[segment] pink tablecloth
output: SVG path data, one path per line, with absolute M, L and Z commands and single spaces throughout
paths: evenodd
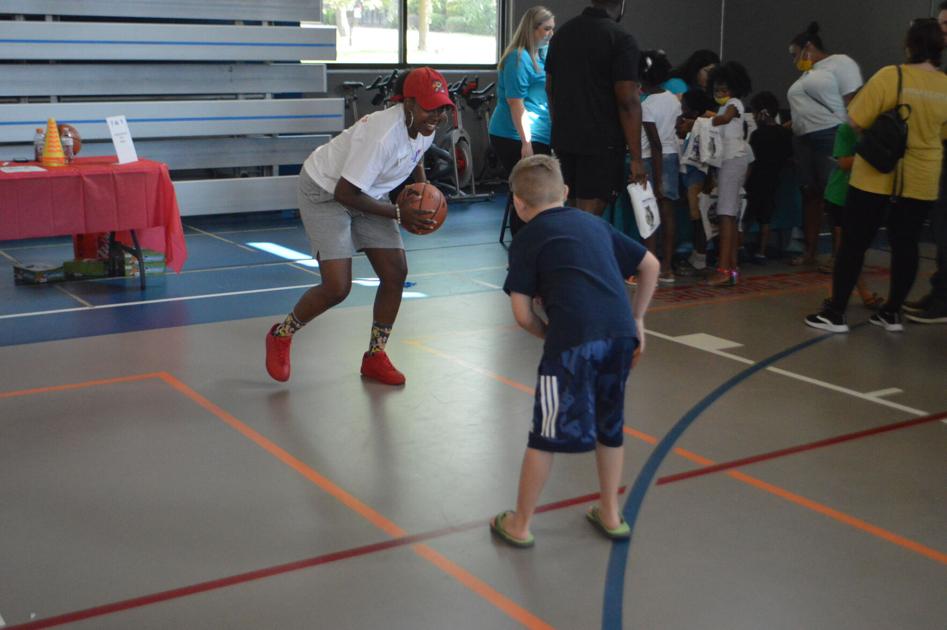
M 28 173 L 0 173 L 0 241 L 86 233 L 136 230 L 142 247 L 164 252 L 168 267 L 179 272 L 188 256 L 175 191 L 165 164 L 148 160 L 118 165 L 115 157 L 78 158 L 69 166 Z

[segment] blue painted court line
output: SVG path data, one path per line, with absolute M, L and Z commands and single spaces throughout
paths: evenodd
M 652 484 L 657 471 L 678 440 L 700 415 L 722 397 L 751 376 L 781 360 L 831 337 L 835 333 L 826 333 L 791 347 L 754 364 L 720 385 L 688 411 L 659 442 L 640 471 L 629 493 L 621 514 L 632 530 L 632 537 L 626 540 L 614 542 L 610 552 L 604 591 L 602 625 L 602 630 L 623 630 L 623 611 L 625 576 L 630 546 L 633 539 L 635 525 L 645 497 Z M 866 324 L 859 324 L 852 329 Z

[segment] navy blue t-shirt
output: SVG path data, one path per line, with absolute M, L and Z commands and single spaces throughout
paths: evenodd
M 636 337 L 637 333 L 624 281 L 629 276 L 634 275 L 647 250 L 643 246 L 620 232 L 600 218 L 577 209 L 565 207 L 543 211 L 521 228 L 513 239 L 509 252 L 510 266 L 504 287 L 506 293 L 514 292 L 541 298 L 549 320 L 544 349 L 545 356 L 553 357 L 568 349 L 589 341 L 617 337 Z

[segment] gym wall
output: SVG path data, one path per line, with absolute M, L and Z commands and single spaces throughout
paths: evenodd
M 857 61 L 866 80 L 883 65 L 904 62 L 903 39 L 911 18 L 931 16 L 939 2 L 928 0 L 794 0 L 790 1 L 724 0 L 724 59 L 740 61 L 746 66 L 753 81 L 753 91 L 772 90 L 784 105 L 786 90 L 799 75 L 788 54 L 788 42 L 797 34 L 805 30 L 810 22 L 817 21 L 821 27 L 820 35 L 829 52 L 847 54 Z

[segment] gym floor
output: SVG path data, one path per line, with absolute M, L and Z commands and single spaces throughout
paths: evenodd
M 183 273 L 151 277 L 144 293 L 131 278 L 28 287 L 12 285 L 12 262 L 61 261 L 72 256 L 68 239 L 0 243 L 0 626 L 23 628 L 500 628 L 789 629 L 944 629 L 947 616 L 947 339 L 941 326 L 910 325 L 899 335 L 866 324 L 837 337 L 805 327 L 801 321 L 829 292 L 829 276 L 776 264 L 744 268 L 745 282 L 734 288 L 710 289 L 687 282 L 659 290 L 649 315 L 646 354 L 632 376 L 626 406 L 626 514 L 635 527 L 631 543 L 613 545 L 589 526 L 582 514 L 595 499 L 597 481 L 592 455 L 558 456 L 533 529 L 537 542 L 532 550 L 515 550 L 490 538 L 488 519 L 514 504 L 542 342 L 517 329 L 502 290 L 507 254 L 497 240 L 502 205 L 454 206 L 443 230 L 425 237 L 406 236 L 410 281 L 388 353 L 409 380 L 402 389 L 361 380 L 357 370 L 368 341 L 375 280 L 364 256 L 354 259 L 355 286 L 348 300 L 303 329 L 294 342 L 292 380 L 284 385 L 268 379 L 263 364 L 264 334 L 318 278 L 301 225 L 291 213 L 185 220 L 190 257 Z M 885 293 L 887 253 L 870 251 L 867 279 L 873 289 Z M 926 244 L 914 298 L 926 291 L 933 250 Z M 849 315 L 856 325 L 869 317 L 856 298 Z

